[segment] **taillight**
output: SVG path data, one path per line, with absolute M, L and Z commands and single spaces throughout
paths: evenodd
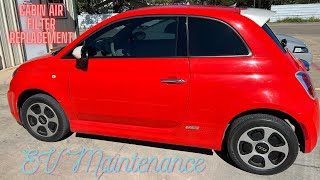
M 307 92 L 310 96 L 310 97 L 315 98 L 316 94 L 315 95 L 315 91 L 310 78 L 308 74 L 305 72 L 300 71 L 296 73 L 296 77 Z

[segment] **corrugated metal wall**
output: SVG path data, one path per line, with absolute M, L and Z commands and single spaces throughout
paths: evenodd
M 275 22 L 279 20 L 284 19 L 288 17 L 310 18 L 312 17 L 319 18 L 320 18 L 320 3 L 315 3 L 317 4 L 301 4 L 281 5 L 273 5 L 271 6 L 271 10 L 275 11 L 278 13 L 270 19 L 270 22 Z
M 18 13 L 17 4 L 17 0 L 0 0 L 0 70 L 11 67 L 19 65 L 24 62 L 27 58 L 28 52 L 24 49 L 27 49 L 27 45 L 19 44 L 9 44 L 9 33 L 13 31 L 21 31 L 21 25 L 20 18 Z M 78 36 L 79 32 L 77 25 L 76 0 L 64 0 L 64 2 L 66 9 L 67 16 L 65 18 L 57 19 L 56 27 L 57 27 L 56 31 L 68 31 L 75 32 L 74 39 Z M 54 49 L 59 46 L 54 44 L 55 45 L 49 45 L 49 50 Z M 46 0 L 37 0 L 38 4 L 40 1 L 43 5 L 49 2 Z M 33 2 L 33 0 L 24 0 L 24 2 L 29 3 Z
M 69 32 L 74 32 L 74 34 L 73 41 L 78 35 L 79 37 L 78 20 L 78 15 L 76 7 L 77 5 L 77 1 L 75 0 L 64 0 L 64 2 L 66 10 L 66 18 L 56 18 L 56 31 Z M 67 44 L 49 44 L 49 50 L 54 50 L 66 45 Z M 44 4 L 48 2 L 47 0 L 40 0 L 42 4 Z
M 21 64 L 24 60 L 25 58 L 23 45 L 19 44 L 10 44 L 9 41 L 9 32 L 12 31 L 17 31 L 20 29 L 20 25 L 16 7 L 16 3 L 15 0 L 2 1 L 4 0 L 0 1 L 0 70 L 3 69 L 15 66 Z

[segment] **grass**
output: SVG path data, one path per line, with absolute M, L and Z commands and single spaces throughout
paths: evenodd
M 320 18 L 310 17 L 312 18 L 305 19 L 297 17 L 293 17 L 291 18 L 287 18 L 280 20 L 277 21 L 277 23 L 296 23 L 311 22 L 320 22 Z

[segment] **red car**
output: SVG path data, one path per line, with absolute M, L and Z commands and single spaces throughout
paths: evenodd
M 266 23 L 275 12 L 265 10 L 223 7 L 183 6 L 167 6 L 145 8 L 125 12 L 104 21 L 87 31 L 73 42 L 61 50 L 26 62 L 17 69 L 11 82 L 8 97 L 11 111 L 16 120 L 24 126 L 32 136 L 43 141 L 57 141 L 64 137 L 68 131 L 127 138 L 228 151 L 231 158 L 239 167 L 249 172 L 260 174 L 275 174 L 287 169 L 295 160 L 299 150 L 306 153 L 311 152 L 316 145 L 319 132 L 319 108 L 318 99 L 309 76 L 302 64 L 283 48 Z

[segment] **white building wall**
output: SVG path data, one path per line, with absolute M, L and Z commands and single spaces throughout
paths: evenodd
M 20 29 L 19 24 L 19 19 L 16 12 L 16 2 L 11 0 L 12 1 L 0 1 L 0 49 L 1 47 L 0 54 L 0 70 L 6 68 L 15 66 L 22 63 L 24 59 L 24 49 L 23 45 L 19 44 L 10 44 L 9 41 L 9 32 L 12 31 L 16 31 Z
M 316 18 L 320 18 L 320 3 L 315 3 L 317 4 L 300 4 L 280 5 L 273 5 L 271 6 L 271 10 L 275 11 L 278 13 L 270 19 L 270 22 L 275 22 L 289 17 L 290 18 L 296 17 L 304 19 L 307 19 L 312 17 Z
M 25 25 L 25 17 L 21 18 L 18 13 L 18 5 L 22 3 L 40 3 L 44 4 L 48 2 L 48 0 L 0 0 L 0 70 L 12 67 L 19 65 L 25 61 L 38 56 L 42 55 L 46 53 L 50 50 L 54 50 L 57 45 L 37 44 L 9 44 L 9 33 L 15 31 L 13 32 L 22 31 L 27 31 Z M 74 38 L 76 38 L 78 34 L 77 23 L 76 0 L 64 0 L 65 6 L 67 10 L 67 17 L 63 18 L 57 19 L 57 31 L 68 31 L 75 32 Z

